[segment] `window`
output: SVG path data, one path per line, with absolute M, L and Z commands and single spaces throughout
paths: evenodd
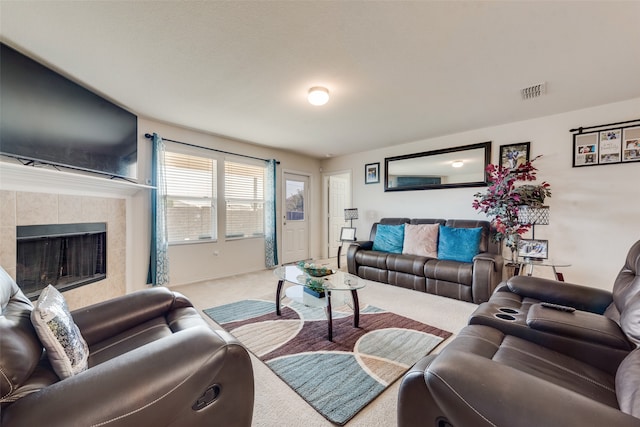
M 265 167 L 252 164 L 225 161 L 225 185 L 224 189 L 226 213 L 226 238 L 234 238 L 264 236 L 264 203 Z
M 166 151 L 165 158 L 167 193 L 167 218 L 168 238 L 170 243 L 190 241 L 217 240 L 217 217 L 216 213 L 217 195 L 217 161 L 210 158 Z

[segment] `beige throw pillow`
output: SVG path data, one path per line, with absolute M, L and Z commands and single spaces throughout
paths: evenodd
M 61 380 L 77 374 L 87 369 L 89 351 L 88 346 L 79 329 L 72 318 L 65 300 L 61 293 L 50 284 L 41 293 L 31 315 L 31 321 L 46 351 L 52 367 Z
M 407 254 L 424 256 L 433 258 L 437 258 L 438 254 L 438 242 L 439 224 L 406 224 L 405 229 L 403 249 L 402 253 Z

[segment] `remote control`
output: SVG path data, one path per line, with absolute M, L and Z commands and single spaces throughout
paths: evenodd
M 540 305 L 546 308 L 549 308 L 561 311 L 570 312 L 574 312 L 576 309 L 573 307 L 556 304 L 545 302 L 541 302 Z

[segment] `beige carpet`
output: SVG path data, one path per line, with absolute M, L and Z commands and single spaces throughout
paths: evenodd
M 370 304 L 418 321 L 455 333 L 467 324 L 467 319 L 477 306 L 469 303 L 408 290 L 375 282 L 368 281 L 366 287 L 358 292 L 361 306 Z M 294 391 L 282 381 L 266 366 L 252 355 L 255 383 L 255 402 L 252 426 L 304 427 L 329 426 L 333 425 L 311 407 Z M 173 287 L 172 289 L 182 293 L 192 300 L 195 306 L 200 310 L 232 302 L 250 298 L 274 298 L 277 280 L 272 271 L 267 270 L 259 272 L 245 274 L 220 279 Z M 347 427 L 395 426 L 397 397 L 400 381 L 397 381 L 347 423 Z M 336 268 L 335 259 L 328 261 L 315 261 Z M 202 315 L 215 329 L 222 329 L 207 316 Z M 436 352 L 452 338 L 442 344 Z

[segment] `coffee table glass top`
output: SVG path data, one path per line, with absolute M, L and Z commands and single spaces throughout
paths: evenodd
M 303 286 L 310 286 L 309 278 L 313 279 L 313 285 L 321 285 L 323 289 L 333 291 L 348 291 L 360 289 L 365 287 L 365 281 L 354 275 L 341 271 L 337 271 L 333 274 L 321 277 L 315 277 L 311 276 L 295 265 L 286 265 L 278 267 L 274 270 L 274 274 L 281 280 L 291 283 Z

